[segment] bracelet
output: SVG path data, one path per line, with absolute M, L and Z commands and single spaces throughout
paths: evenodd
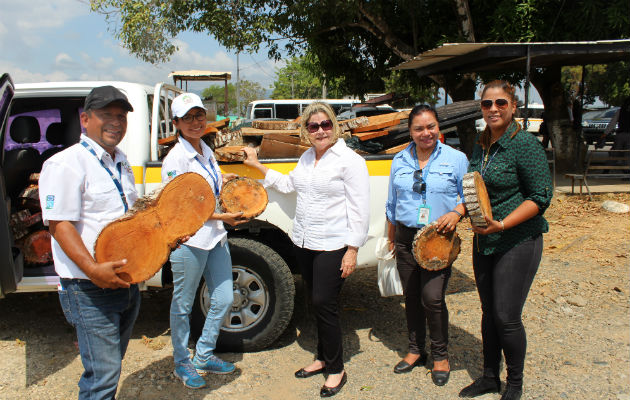
M 456 210 L 451 210 L 451 212 L 453 212 L 457 214 L 461 219 L 463 216 L 461 213 Z
M 502 231 L 503 231 L 505 230 L 505 226 L 503 220 L 498 221 L 500 222 L 502 227 Z

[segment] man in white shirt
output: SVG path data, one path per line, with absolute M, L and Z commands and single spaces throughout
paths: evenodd
M 116 274 L 116 269 L 124 265 L 126 260 L 98 263 L 94 259 L 94 244 L 101 230 L 109 223 L 124 214 L 137 198 L 133 173 L 124 153 L 116 147 L 125 136 L 127 125 L 127 115 L 133 108 L 123 93 L 111 86 L 96 87 L 87 95 L 80 120 L 87 133 L 82 135 L 80 142 L 48 159 L 43 166 L 39 182 L 39 191 L 44 224 L 49 225 L 55 268 L 60 278 L 59 297 L 66 319 L 76 328 L 81 358 L 85 369 L 79 381 L 79 399 L 115 399 L 122 362 L 140 306 L 140 297 L 137 285 L 131 285 Z

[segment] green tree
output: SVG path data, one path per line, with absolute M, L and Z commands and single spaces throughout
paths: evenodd
M 276 79 L 273 84 L 273 91 L 271 97 L 274 99 L 291 99 L 296 98 L 303 99 L 322 98 L 325 92 L 326 98 L 341 98 L 345 94 L 342 88 L 343 82 L 343 78 L 326 79 L 324 73 L 319 65 L 316 57 L 311 54 L 299 57 L 292 57 L 287 61 L 286 66 L 276 69 Z
M 354 94 L 385 90 L 384 78 L 391 76 L 390 68 L 411 59 L 419 53 L 447 42 L 515 42 L 592 40 L 630 38 L 630 3 L 626 0 L 376 0 L 323 0 L 316 2 L 309 0 L 242 0 L 222 1 L 91 0 L 93 10 L 106 13 L 111 21 L 121 21 L 114 28 L 125 47 L 145 60 L 159 62 L 174 51 L 170 41 L 178 32 L 189 30 L 208 33 L 229 49 L 251 51 L 267 46 L 270 57 L 295 56 L 311 53 L 317 57 L 319 71 L 325 74 L 327 81 L 339 80 L 341 91 Z M 575 158 L 577 136 L 568 123 L 567 100 L 562 83 L 560 66 L 533 70 L 532 83 L 540 93 L 550 118 L 554 145 L 559 151 L 556 158 L 559 169 L 566 169 Z M 474 98 L 478 80 L 475 74 L 447 74 L 430 77 L 456 101 Z M 474 125 L 470 123 L 457 130 L 465 151 L 469 151 L 474 139 Z M 400 76 L 410 85 L 431 88 L 425 78 L 408 74 Z M 517 82 L 524 75 L 518 74 L 512 76 Z
M 235 84 L 231 83 L 228 84 L 228 114 L 244 115 L 248 103 L 252 101 L 264 98 L 266 92 L 260 83 L 247 80 L 241 80 L 239 83 L 240 111 L 237 107 L 237 100 L 236 96 L 237 92 Z M 209 98 L 215 100 L 217 104 L 217 111 L 220 115 L 224 113 L 223 108 L 225 97 L 225 86 L 215 84 L 203 89 L 201 95 L 204 99 Z

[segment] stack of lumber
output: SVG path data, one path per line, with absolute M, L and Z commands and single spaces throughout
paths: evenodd
M 244 157 L 242 146 L 247 145 L 257 148 L 259 159 L 297 158 L 309 148 L 311 144 L 300 136 L 300 118 L 292 121 L 253 120 L 250 126 L 239 126 L 232 130 L 227 129 L 227 119 L 220 121 L 208 123 L 204 139 L 215 151 L 217 160 L 225 162 L 240 162 Z M 361 117 L 338 121 L 343 132 L 342 136 L 350 147 L 360 154 L 394 154 L 405 148 L 410 141 L 408 125 L 409 110 L 366 117 Z M 437 109 L 441 130 L 452 127 L 465 120 L 481 118 L 479 99 L 448 104 Z M 160 144 L 167 146 L 175 142 L 174 138 L 160 139 Z

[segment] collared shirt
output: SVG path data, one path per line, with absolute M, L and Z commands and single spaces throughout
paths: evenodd
M 415 171 L 419 169 L 419 164 L 417 160 L 415 143 L 411 142 L 408 146 L 394 157 L 391 168 L 386 213 L 387 219 L 393 223 L 400 223 L 408 227 L 417 228 L 424 226 L 418 223 L 419 208 L 426 203 L 430 208 L 429 222 L 435 221 L 443 215 L 454 209 L 456 205 L 463 202 L 463 190 L 462 181 L 468 167 L 468 162 L 464 153 L 438 141 L 431 155 L 427 164 L 423 169 L 423 177 L 426 187 L 424 196 L 412 190 L 415 181 L 413 176 Z
M 360 247 L 366 242 L 369 224 L 369 176 L 366 163 L 363 158 L 347 147 L 343 139 L 339 139 L 321 158 L 315 166 L 315 151 L 312 147 L 301 156 L 294 170 L 285 175 L 270 169 L 265 176 L 264 187 L 273 187 L 283 193 L 297 192 L 296 210 L 290 235 L 293 243 L 300 247 L 315 250 L 335 250 L 348 246 Z
M 137 198 L 134 175 L 124 153 L 116 147 L 113 159 L 100 145 L 85 135 L 81 135 L 81 139 L 88 143 L 96 153 L 96 157 L 80 143 L 74 145 L 48 159 L 43 165 L 39 181 L 39 191 L 43 222 L 46 226 L 51 221 L 69 221 L 73 223 L 90 254 L 94 255 L 94 244 L 100 232 L 107 224 L 124 215 L 125 209 L 119 191 L 111 177 L 98 160 L 102 160 L 105 165 L 120 180 L 129 208 L 133 205 Z M 53 237 L 51 242 L 56 273 L 62 278 L 76 279 L 89 279 L 85 274 L 63 251 L 56 240 Z M 116 165 L 121 163 L 120 176 Z
M 172 148 L 164 159 L 162 165 L 162 182 L 168 182 L 177 176 L 187 172 L 194 172 L 199 174 L 204 177 L 215 193 L 220 192 L 222 185 L 222 177 L 219 166 L 215 158 L 211 149 L 202 141 L 200 142 L 203 154 L 199 154 L 190 143 L 180 136 L 177 144 Z M 227 233 L 221 220 L 211 219 L 206 221 L 196 234 L 189 239 L 185 244 L 189 246 L 201 249 L 208 250 L 214 248 L 220 241 L 223 245 L 227 239 Z
M 504 231 L 485 235 L 477 235 L 474 244 L 480 253 L 486 255 L 505 252 L 520 243 L 548 231 L 548 224 L 543 215 L 550 203 L 553 193 L 550 171 L 545 153 L 537 138 L 528 132 L 521 130 L 516 122 L 512 122 L 505 133 L 485 152 L 479 144 L 474 147 L 470 162 L 469 171 L 477 171 L 482 173 L 491 204 L 493 219 L 502 220 L 526 200 L 532 200 L 539 207 L 539 214 L 520 224 Z M 517 131 L 516 135 L 511 137 Z

